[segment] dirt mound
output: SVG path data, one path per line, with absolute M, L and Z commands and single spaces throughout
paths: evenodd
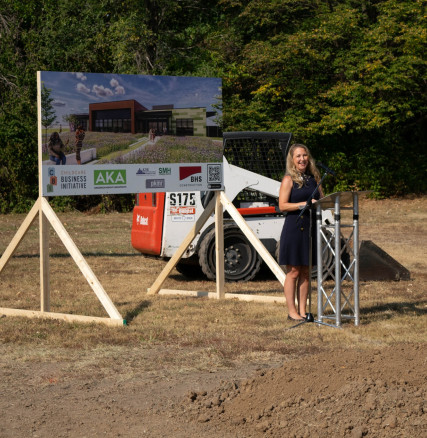
M 401 345 L 403 346 L 371 351 L 346 350 L 322 353 L 284 363 L 281 367 L 259 372 L 255 377 L 247 380 L 226 382 L 214 391 L 190 392 L 180 406 L 177 417 L 186 417 L 188 422 L 204 424 L 210 433 L 216 431 L 224 436 L 245 437 L 271 436 L 276 437 L 328 437 L 333 436 L 366 437 L 404 437 L 427 436 L 427 406 L 426 373 L 427 367 L 425 349 L 417 345 Z
M 155 373 L 140 370 L 141 356 L 131 358 L 132 369 L 122 361 L 113 369 L 106 369 L 96 358 L 89 368 L 80 365 L 75 370 L 66 362 L 18 361 L 3 363 L 9 351 L 3 347 L 1 372 L 2 384 L 0 437 L 37 437 L 45 438 L 116 437 L 230 438 L 287 437 L 427 437 L 427 378 L 426 343 L 419 345 L 401 345 L 367 351 L 354 348 L 350 350 L 313 352 L 303 348 L 303 357 L 291 356 L 283 364 L 255 371 L 253 365 L 243 364 L 237 369 L 226 369 L 213 372 L 192 370 L 184 373 L 170 372 L 160 367 Z

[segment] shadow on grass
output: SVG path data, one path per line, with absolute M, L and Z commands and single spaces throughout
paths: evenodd
M 421 300 L 423 301 L 411 302 L 405 302 L 389 303 L 375 306 L 367 307 L 363 307 L 361 310 L 361 314 L 364 316 L 374 315 L 378 316 L 383 320 L 390 319 L 397 315 L 411 315 L 420 316 L 427 315 L 427 300 Z
M 130 310 L 125 314 L 124 319 L 125 319 L 127 324 L 129 325 L 136 317 L 151 305 L 152 304 L 148 301 L 142 301 L 138 306 L 131 310 Z
M 195 271 L 195 275 L 189 276 L 183 274 L 177 273 L 179 274 L 172 274 L 168 275 L 168 278 L 174 280 L 178 282 L 188 283 L 204 281 L 208 281 L 214 283 L 214 280 L 209 280 L 201 273 L 196 273 Z
M 168 277 L 177 281 L 193 282 L 206 281 L 210 282 L 215 283 L 215 280 L 211 280 L 206 277 L 203 272 L 201 268 L 198 264 L 192 265 L 189 264 L 187 265 L 176 266 L 175 269 L 179 272 L 178 274 L 174 273 Z M 262 283 L 266 281 L 272 281 L 277 280 L 276 276 L 273 273 L 265 264 L 262 264 L 260 270 L 250 282 L 245 282 L 246 284 L 251 283 Z M 229 282 L 232 283 L 239 283 L 238 281 L 236 282 Z

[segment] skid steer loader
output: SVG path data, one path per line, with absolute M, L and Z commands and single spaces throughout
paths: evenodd
M 278 198 L 281 181 L 285 173 L 286 156 L 291 138 L 291 133 L 253 132 L 230 132 L 223 134 L 223 164 L 225 193 L 269 252 L 277 259 L 280 236 L 285 217 L 278 209 Z M 132 246 L 142 253 L 167 259 L 172 256 L 214 195 L 214 191 L 197 192 L 140 193 L 136 195 L 131 235 Z M 232 219 L 224 214 L 224 243 L 225 281 L 247 281 L 253 279 L 261 268 L 262 259 Z M 214 216 L 212 215 L 187 250 L 177 266 L 179 272 L 190 277 L 200 274 L 200 269 L 208 279 L 215 280 L 215 231 Z M 327 250 L 323 257 L 323 266 L 327 271 L 333 261 L 333 255 Z M 324 211 L 323 221 L 333 222 L 331 211 Z M 317 274 L 314 266 L 313 276 Z

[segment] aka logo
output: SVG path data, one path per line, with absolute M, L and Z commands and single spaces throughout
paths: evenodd
M 180 167 L 179 169 L 180 179 L 181 181 L 189 177 L 191 182 L 201 183 L 202 181 L 202 176 L 200 175 L 196 175 L 201 173 L 201 166 L 188 166 L 184 167 Z
M 125 168 L 120 170 L 94 170 L 94 186 L 117 185 L 126 185 L 126 172 Z

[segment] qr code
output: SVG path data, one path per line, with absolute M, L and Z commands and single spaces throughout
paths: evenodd
M 221 165 L 208 165 L 208 183 L 213 183 L 220 182 L 222 181 L 221 174 Z

